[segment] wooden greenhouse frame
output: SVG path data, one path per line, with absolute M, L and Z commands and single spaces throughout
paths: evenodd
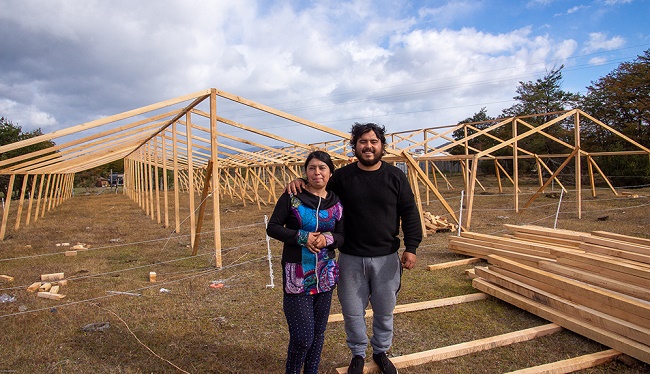
M 18 156 L 0 158 L 0 174 L 10 175 L 9 191 L 13 190 L 17 175 L 23 175 L 20 197 L 15 205 L 9 198 L 5 202 L 0 230 L 0 240 L 4 240 L 9 222 L 9 211 L 16 205 L 14 231 L 41 218 L 48 212 L 72 197 L 75 173 L 118 160 L 124 160 L 124 191 L 151 219 L 180 233 L 181 220 L 179 207 L 180 193 L 188 193 L 190 238 L 193 254 L 197 253 L 206 204 L 212 203 L 216 267 L 222 267 L 219 198 L 227 195 L 244 203 L 271 204 L 277 200 L 276 189 L 302 174 L 301 167 L 309 151 L 318 149 L 328 151 L 337 165 L 343 165 L 353 161 L 349 148 L 349 134 L 215 88 L 210 88 L 0 147 L 1 154 L 45 141 L 54 141 L 56 146 Z M 425 128 L 388 134 L 385 161 L 404 164 L 419 206 L 423 205 L 420 186 L 425 190 L 427 205 L 431 192 L 455 222 L 459 223 L 455 212 L 438 190 L 438 177 L 448 181 L 436 164 L 441 161 L 458 162 L 463 169 L 466 213 L 463 228 L 469 230 L 476 186 L 482 187 L 476 176 L 478 162 L 494 162 L 499 189 L 503 191 L 502 176 L 513 184 L 513 203 L 516 211 L 520 210 L 518 159 L 534 159 L 538 166 L 539 190 L 523 205 L 525 210 L 553 180 L 564 188 L 557 178 L 560 171 L 572 160 L 575 166 L 578 216 L 581 211 L 581 186 L 582 158 L 586 158 L 592 192 L 595 196 L 594 169 L 606 181 L 613 193 L 617 192 L 595 162 L 593 157 L 639 154 L 650 155 L 650 149 L 629 138 L 580 110 L 574 110 L 500 119 L 491 123 L 471 123 Z M 631 150 L 615 152 L 582 149 L 580 129 L 583 120 L 607 130 L 625 140 Z M 252 124 L 244 124 L 218 114 L 217 99 L 267 117 Z M 565 147 L 566 153 L 550 155 L 534 154 L 521 145 L 531 136 L 543 136 Z M 569 143 L 545 132 L 551 125 L 572 122 L 574 143 Z M 298 127 L 296 131 L 273 132 L 264 130 L 266 122 L 281 121 Z M 302 130 L 320 132 L 329 141 L 307 144 L 300 141 Z M 490 148 L 480 149 L 469 146 L 469 140 L 483 138 L 498 143 Z M 561 166 L 553 170 L 543 161 L 549 158 L 563 158 Z M 493 131 L 510 127 L 508 139 L 497 138 Z M 511 176 L 500 163 L 510 159 L 514 170 Z M 532 126 L 530 118 L 551 118 L 540 125 Z M 173 183 L 173 201 L 170 201 L 168 179 L 171 172 Z M 454 131 L 463 131 L 465 137 L 457 140 L 451 136 Z M 462 146 L 463 154 L 452 155 L 449 150 Z M 246 135 L 236 136 L 221 128 L 234 129 Z M 504 147 L 511 150 L 509 156 L 497 155 Z M 542 170 L 551 176 L 544 180 Z M 175 214 L 170 218 L 170 204 Z M 196 201 L 195 194 L 200 194 L 200 200 Z

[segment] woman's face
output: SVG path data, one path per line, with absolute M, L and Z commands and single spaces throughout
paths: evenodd
M 316 188 L 324 188 L 327 184 L 331 175 L 330 170 L 326 163 L 316 158 L 314 158 L 309 161 L 306 171 L 307 176 L 308 184 Z

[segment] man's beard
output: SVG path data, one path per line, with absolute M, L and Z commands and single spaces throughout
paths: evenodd
M 380 162 L 382 157 L 383 157 L 383 153 L 381 149 L 378 151 L 373 152 L 373 158 L 369 160 L 364 159 L 363 156 L 363 149 L 361 150 L 355 149 L 355 155 L 357 158 L 358 162 L 367 167 L 371 167 L 375 165 Z

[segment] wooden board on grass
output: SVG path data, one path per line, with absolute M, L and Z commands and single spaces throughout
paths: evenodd
M 466 355 L 529 340 L 559 332 L 563 329 L 556 324 L 553 323 L 527 329 L 504 334 L 486 338 L 425 351 L 391 358 L 391 360 L 397 369 L 404 368 Z M 378 372 L 380 368 L 373 362 L 365 362 L 364 372 Z M 347 373 L 347 367 L 336 368 L 338 373 Z

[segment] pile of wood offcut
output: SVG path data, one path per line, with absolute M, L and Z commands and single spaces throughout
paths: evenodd
M 431 214 L 430 212 L 424 211 L 423 216 L 423 222 L 424 222 L 427 234 L 430 234 L 438 232 L 442 232 L 455 231 L 458 227 L 454 224 L 448 222 L 446 218 Z
M 458 237 L 449 237 L 449 247 L 454 252 L 486 259 L 489 265 L 474 267 L 473 286 L 477 289 L 625 354 L 650 364 L 650 239 L 646 239 L 599 231 L 589 233 L 532 226 L 504 225 L 512 232 L 504 236 L 496 236 L 467 232 Z

